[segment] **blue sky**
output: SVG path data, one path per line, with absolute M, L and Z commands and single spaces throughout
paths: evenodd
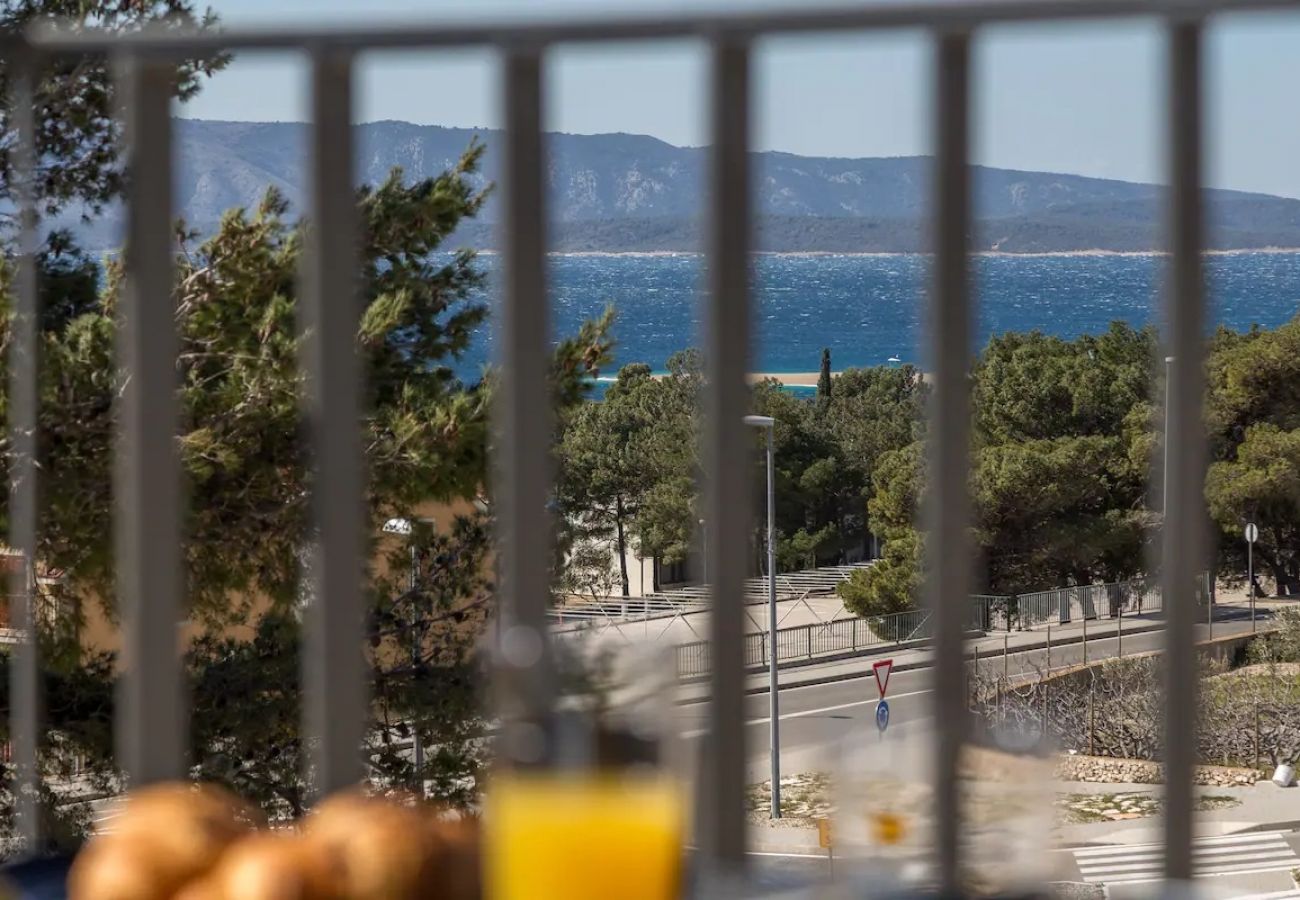
M 1162 180 L 1163 39 L 1157 22 L 1134 21 L 1104 24 L 1001 27 L 982 32 L 975 47 L 975 143 L 978 163 L 1146 181 Z M 921 33 L 768 39 L 758 47 L 755 147 L 810 155 L 881 156 L 928 153 L 928 97 L 930 44 Z M 1300 113 L 1293 90 L 1300 80 L 1300 14 L 1227 17 L 1214 23 L 1208 41 L 1208 177 L 1214 186 L 1300 197 Z M 705 47 L 693 42 L 558 49 L 548 63 L 548 128 L 575 133 L 628 132 L 650 134 L 676 144 L 705 144 Z M 500 121 L 495 59 L 489 52 L 367 55 L 361 68 L 358 119 L 492 127 Z M 633 0 L 208 0 L 227 25 L 282 23 L 348 23 L 510 16 L 546 16 L 649 8 Z M 238 60 L 179 113 L 194 117 L 251 120 L 299 120 L 305 117 L 304 70 L 296 57 L 252 56 Z M 789 5 L 765 0 L 711 0 L 712 9 Z M 666 0 L 653 6 L 657 11 L 699 8 L 699 4 Z

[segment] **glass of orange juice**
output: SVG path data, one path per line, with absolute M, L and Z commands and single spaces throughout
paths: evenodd
M 667 900 L 681 895 L 683 838 L 686 813 L 685 793 L 672 761 L 669 717 L 671 686 L 662 680 L 666 667 L 653 655 L 638 657 L 623 653 L 616 666 L 605 660 L 567 658 L 565 668 L 581 667 L 549 726 L 554 753 L 540 764 L 517 765 L 505 759 L 490 783 L 484 808 L 486 896 L 494 900 L 607 900 L 616 896 L 628 900 Z

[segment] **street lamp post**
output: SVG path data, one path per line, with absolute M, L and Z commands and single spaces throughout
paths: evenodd
M 415 592 L 418 586 L 418 556 L 413 534 L 414 526 L 410 520 L 403 518 L 393 518 L 384 523 L 382 530 L 386 533 L 407 536 L 409 544 L 410 566 L 408 577 L 408 590 L 411 594 L 412 605 L 415 601 Z M 423 800 L 424 795 L 423 770 L 424 756 L 418 721 L 413 720 L 411 729 L 413 758 L 417 795 Z M 420 651 L 422 642 L 422 628 L 418 627 L 413 612 L 410 623 L 411 629 L 408 638 L 410 642 L 411 663 L 414 669 L 418 668 Z
M 774 470 L 774 418 L 765 416 L 745 416 L 745 424 L 766 429 L 767 536 L 768 603 L 769 621 L 769 652 L 768 656 L 769 684 L 770 747 L 771 797 L 771 818 L 780 818 L 780 753 L 777 642 L 776 582 L 775 575 L 775 493 Z
M 1256 631 L 1256 610 L 1254 576 L 1253 559 L 1253 546 L 1258 537 L 1258 527 L 1253 521 L 1248 523 L 1245 529 L 1245 536 L 1248 547 L 1248 585 L 1251 625 L 1252 634 Z

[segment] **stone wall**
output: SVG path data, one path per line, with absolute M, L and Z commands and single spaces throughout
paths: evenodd
M 1153 761 L 1070 754 L 1061 757 L 1055 769 L 1055 776 L 1060 780 L 1105 783 L 1155 784 L 1163 783 L 1162 765 Z M 1234 786 L 1249 785 L 1269 777 L 1268 773 L 1257 769 L 1216 766 L 1198 766 L 1195 771 L 1194 784 L 1206 786 Z

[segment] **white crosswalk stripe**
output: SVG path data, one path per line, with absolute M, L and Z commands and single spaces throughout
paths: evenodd
M 1300 858 L 1284 839 L 1284 832 L 1265 832 L 1196 839 L 1193 846 L 1193 861 L 1198 878 L 1255 872 L 1280 871 L 1300 867 Z M 1084 848 L 1072 851 L 1084 880 L 1088 882 L 1111 884 L 1161 881 L 1164 849 L 1162 844 Z M 1290 892 L 1277 897 L 1291 897 Z
M 1231 898 L 1231 900 L 1300 900 L 1300 889 L 1258 894 L 1241 895 Z

